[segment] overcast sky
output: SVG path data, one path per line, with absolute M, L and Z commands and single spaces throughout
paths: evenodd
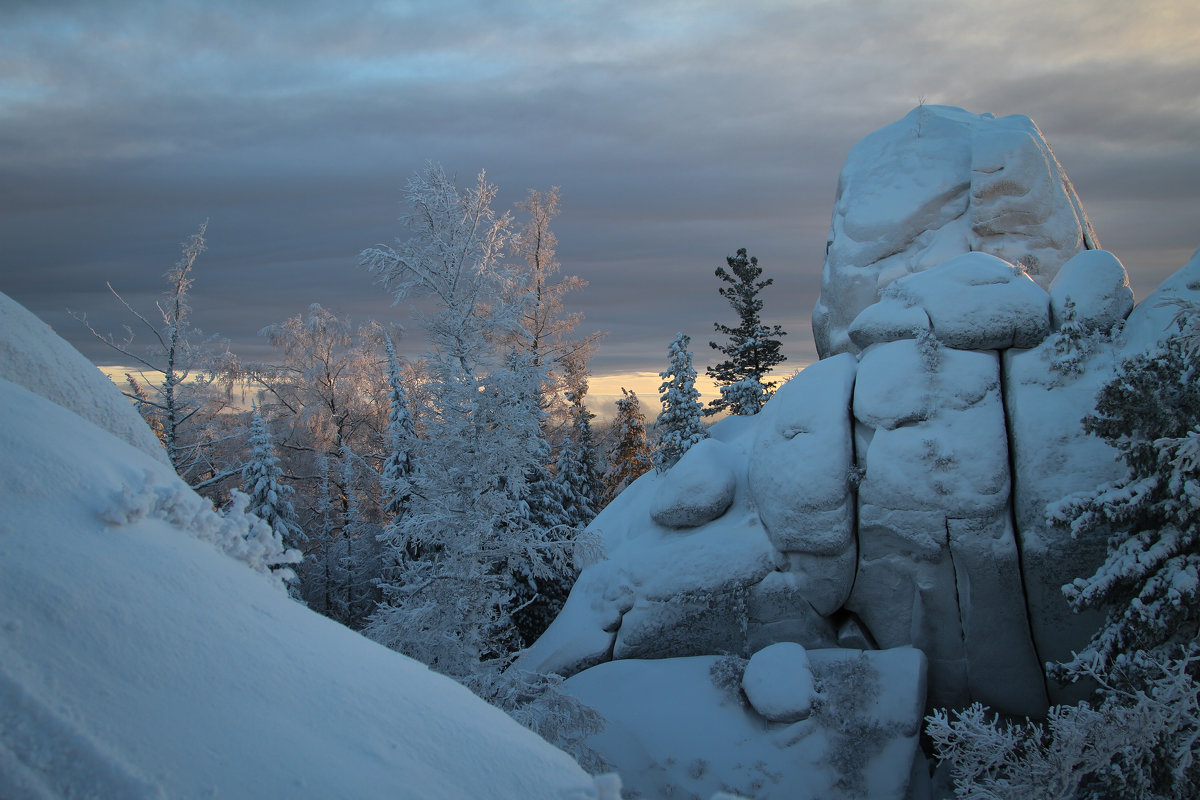
M 590 329 L 609 333 L 592 365 L 597 376 L 661 370 L 675 331 L 692 335 L 699 365 L 713 362 L 712 322 L 734 323 L 712 271 L 739 247 L 747 247 L 773 279 L 763 318 L 786 327 L 787 369 L 814 359 L 810 322 L 840 164 L 855 141 L 902 116 L 920 100 L 983 112 L 1028 114 L 1040 125 L 1075 185 L 1102 243 L 1125 262 L 1140 299 L 1200 246 L 1200 3 L 1123 0 L 977 2 L 941 0 L 537 2 L 139 2 L 6 0 L 0 7 L 0 287 L 99 363 L 114 362 L 65 311 L 85 311 L 98 327 L 119 332 L 123 319 L 104 286 L 108 280 L 137 306 L 152 303 L 185 238 L 207 217 L 209 248 L 197 266 L 193 302 L 197 326 L 227 338 L 245 359 L 270 357 L 256 332 L 317 302 L 361 320 L 408 321 L 356 262 L 360 250 L 399 236 L 400 189 L 427 158 L 469 183 L 484 168 L 508 208 L 533 188 L 562 187 L 562 213 L 555 225 L 564 271 L 590 283 L 570 299 Z M 414 329 L 409 353 L 423 349 Z

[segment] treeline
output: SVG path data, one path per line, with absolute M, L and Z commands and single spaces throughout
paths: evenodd
M 405 186 L 405 233 L 393 244 L 364 249 L 359 261 L 397 301 L 419 301 L 425 354 L 403 361 L 396 352 L 397 330 L 371 320 L 361 325 L 318 304 L 260 331 L 276 355 L 267 363 L 244 363 L 227 350 L 202 341 L 190 324 L 189 296 L 196 261 L 205 248 L 205 225 L 185 243 L 155 317 L 143 316 L 113 291 L 154 343 L 147 353 L 134 350 L 132 329 L 123 341 L 91 331 L 140 367 L 127 375 L 126 392 L 158 435 L 179 475 L 219 507 L 237 490 L 248 496 L 248 508 L 271 525 L 287 547 L 302 553 L 291 591 L 309 607 L 462 681 L 503 708 L 518 702 L 535 725 L 587 727 L 589 716 L 557 695 L 540 715 L 526 707 L 554 694 L 551 676 L 523 676 L 517 689 L 506 670 L 514 655 L 537 638 L 561 607 L 581 566 L 598 555 L 598 544 L 583 531 L 600 509 L 652 465 L 665 470 L 705 434 L 686 335 L 671 343 L 658 426 L 661 453 L 654 454 L 636 394 L 623 391 L 614 422 L 599 431 L 587 403 L 589 362 L 599 337 L 577 335 L 581 315 L 565 311 L 564 297 L 585 283 L 561 275 L 551 223 L 559 212 L 559 190 L 531 191 L 514 214 L 495 210 L 496 189 L 482 174 L 464 191 L 439 167 L 430 163 Z M 741 322 L 737 329 L 716 324 L 730 344 L 711 344 L 728 358 L 710 371 L 722 385 L 722 395 L 707 412 L 756 413 L 775 386 L 763 378 L 779 361 L 779 327 L 762 326 L 758 262 L 741 251 L 716 273 Z M 234 402 L 237 391 L 250 394 L 251 409 Z

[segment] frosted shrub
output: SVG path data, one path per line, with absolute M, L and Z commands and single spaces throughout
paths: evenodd
M 596 710 L 563 691 L 561 687 L 563 679 L 556 675 L 511 669 L 501 673 L 484 673 L 477 675 L 466 682 L 470 689 L 483 699 L 504 711 L 519 723 L 570 755 L 590 774 L 597 775 L 612 767 L 586 743 L 586 739 L 604 729 L 604 719 Z
M 214 510 L 211 504 L 180 481 L 174 481 L 167 485 L 159 484 L 155 475 L 148 471 L 136 486 L 126 485 L 118 496 L 100 515 L 105 521 L 114 525 L 130 524 L 146 518 L 160 519 L 198 539 L 212 543 L 223 552 L 267 576 L 280 587 L 296 579 L 290 565 L 300 563 L 302 556 L 299 551 L 286 548 L 280 535 L 266 522 L 249 512 L 250 497 L 236 490 L 232 491 L 230 504 L 221 513 Z
M 877 700 L 880 690 L 879 676 L 864 653 L 855 658 L 812 667 L 817 700 L 814 704 L 813 715 L 823 728 L 835 732 L 830 741 L 829 762 L 839 776 L 837 786 L 853 795 L 865 795 L 865 769 L 870 760 L 881 752 L 886 744 L 900 733 L 899 724 L 883 725 L 866 713 L 868 706 Z
M 735 700 L 745 708 L 747 702 L 741 687 L 742 679 L 749 661 L 735 655 L 727 654 L 714 661 L 709 670 L 710 677 L 715 687 L 719 689 L 730 699 Z

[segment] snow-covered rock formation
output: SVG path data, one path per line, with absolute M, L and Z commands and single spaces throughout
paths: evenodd
M 849 334 L 850 325 L 863 310 L 877 302 L 888 285 L 907 275 L 922 272 L 967 252 L 983 252 L 1015 264 L 1046 289 L 1062 265 L 1081 250 L 1100 247 L 1071 184 L 1038 127 L 1026 116 L 975 115 L 953 107 L 921 106 L 900 120 L 864 138 L 851 151 L 840 175 L 819 300 L 812 315 L 815 338 L 820 356 L 861 349 Z
M 558 620 L 524 656 L 525 666 L 569 675 L 583 697 L 600 697 L 589 688 L 635 667 L 621 659 L 675 659 L 729 653 L 754 659 L 785 642 L 815 654 L 922 652 L 922 703 L 960 706 L 977 699 L 1011 715 L 1040 715 L 1051 702 L 1075 699 L 1078 689 L 1047 682 L 1042 665 L 1085 645 L 1097 618 L 1072 614 L 1059 588 L 1074 577 L 1090 574 L 1103 558 L 1104 539 L 1078 540 L 1046 523 L 1046 504 L 1118 477 L 1122 466 L 1109 446 L 1084 432 L 1081 421 L 1121 357 L 1146 349 L 1165 334 L 1176 309 L 1159 300 L 1200 296 L 1200 255 L 1136 309 L 1121 261 L 1101 250 L 1073 190 L 1039 131 L 1028 118 L 977 116 L 958 109 L 924 107 L 856 145 L 841 176 L 814 330 L 824 358 L 785 384 L 756 417 L 726 419 L 711 428 L 712 456 L 696 452 L 687 468 L 690 496 L 719 500 L 732 480 L 735 496 L 724 514 L 685 529 L 664 526 L 651 500 L 667 493 L 672 473 L 644 475 L 597 517 L 590 528 L 601 536 L 609 558 L 584 570 Z M 743 695 L 767 724 L 784 724 L 782 713 L 801 718 L 805 700 L 794 687 L 774 696 L 757 670 L 748 670 Z M 612 760 L 638 759 L 613 740 Z
M 310 797 L 535 798 L 595 797 L 591 779 L 565 755 L 455 683 L 302 607 L 275 584 L 191 533 L 197 514 L 216 515 L 158 457 L 157 441 L 127 443 L 132 410 L 108 380 L 25 310 L 0 295 L 0 408 L 0 475 L 4 512 L 0 521 L 0 798 Z

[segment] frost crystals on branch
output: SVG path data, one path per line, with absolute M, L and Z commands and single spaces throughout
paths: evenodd
M 659 374 L 664 380 L 660 387 L 661 409 L 654 427 L 659 431 L 659 444 L 654 456 L 656 469 L 661 472 L 674 465 L 688 449 L 709 436 L 701 420 L 703 410 L 699 400 L 699 393 L 695 387 L 696 372 L 693 365 L 693 355 L 688 349 L 691 337 L 679 332 L 669 345 L 667 370 Z

